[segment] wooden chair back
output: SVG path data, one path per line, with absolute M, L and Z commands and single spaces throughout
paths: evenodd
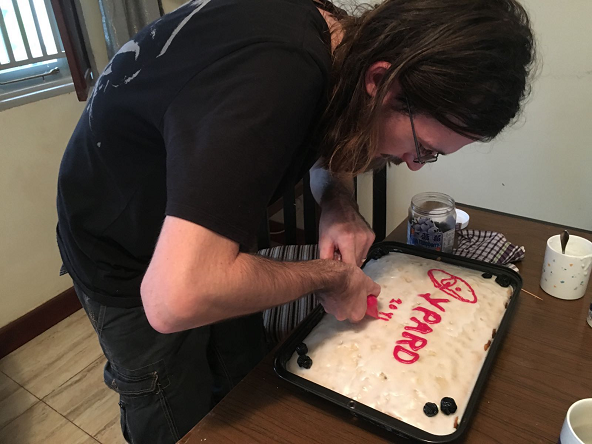
M 278 205 L 268 208 L 265 221 L 260 228 L 258 238 L 258 249 L 268 248 L 273 245 L 283 244 L 288 245 L 306 245 L 318 243 L 318 226 L 319 210 L 310 188 L 310 177 L 308 172 L 300 184 L 289 190 L 283 195 L 281 208 L 283 212 L 283 236 L 279 237 L 274 236 L 275 231 L 269 227 L 271 223 L 276 229 L 278 225 L 268 221 L 272 211 L 278 210 Z M 387 170 L 384 168 L 373 172 L 372 223 L 372 228 L 376 235 L 376 242 L 382 241 L 386 235 L 386 208 Z M 297 225 L 297 215 L 296 198 L 302 193 L 304 229 L 299 229 Z M 357 200 L 357 180 L 354 178 L 356 193 Z

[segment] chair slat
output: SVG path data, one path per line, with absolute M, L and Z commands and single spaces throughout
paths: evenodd
M 303 183 L 304 219 L 305 241 L 306 244 L 316 244 L 318 241 L 318 233 L 316 217 L 316 203 L 310 187 L 310 174 L 308 171 L 303 179 Z
M 386 236 L 386 214 L 387 198 L 386 194 L 387 180 L 387 170 L 386 167 L 373 172 L 373 200 L 372 204 L 373 210 L 373 227 L 376 237 L 376 242 L 382 241 Z
M 288 245 L 293 245 L 297 244 L 296 229 L 296 217 L 295 196 L 295 192 L 294 187 L 289 187 L 283 196 L 284 212 L 285 244 Z
M 269 248 L 271 244 L 270 237 L 269 221 L 269 217 L 267 209 L 265 210 L 264 216 L 262 220 L 258 229 L 257 238 L 257 249 L 260 250 L 264 249 Z

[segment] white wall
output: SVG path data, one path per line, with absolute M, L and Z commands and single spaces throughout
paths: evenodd
M 0 163 L 0 328 L 30 311 L 72 286 L 69 276 L 58 277 L 61 263 L 55 239 L 55 229 L 57 218 L 55 203 L 58 168 L 63 152 L 84 107 L 83 103 L 78 102 L 75 93 L 70 93 L 13 108 L 0 112 L 0 148 L 2 156 Z M 101 28 L 100 14 L 97 3 L 83 1 L 83 11 L 98 69 L 103 69 L 107 62 L 106 50 Z
M 87 31 L 96 67 L 100 74 L 108 62 L 108 57 L 101 17 L 98 1 L 89 1 L 81 0 L 80 2 Z
M 425 191 L 443 191 L 463 203 L 557 223 L 592 230 L 592 141 L 590 137 L 590 128 L 592 124 L 592 39 L 589 33 L 589 20 L 592 15 L 592 2 L 588 0 L 557 1 L 553 0 L 522 0 L 530 13 L 538 43 L 542 69 L 534 84 L 532 95 L 519 122 L 490 144 L 473 144 L 412 174 L 404 165 L 390 169 L 388 183 L 388 228 L 393 229 L 405 218 L 410 200 L 414 194 Z
M 55 239 L 55 228 L 57 220 L 55 204 L 58 166 L 64 149 L 83 108 L 74 92 L 0 112 L 0 144 L 2 155 L 0 166 L 0 201 L 1 205 L 0 230 L 0 328 L 72 286 L 71 278 L 58 276 L 61 263 Z
M 174 10 L 180 6 L 187 2 L 187 0 L 162 0 L 162 5 L 165 12 L 166 13 L 168 13 Z

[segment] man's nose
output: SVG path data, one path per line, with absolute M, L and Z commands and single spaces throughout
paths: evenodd
M 423 164 L 417 163 L 414 162 L 415 158 L 415 156 L 411 154 L 408 153 L 404 154 L 403 159 L 406 163 L 410 171 L 417 171 L 423 167 Z

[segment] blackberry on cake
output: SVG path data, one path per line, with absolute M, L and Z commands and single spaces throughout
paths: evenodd
M 298 366 L 302 368 L 309 369 L 312 367 L 312 359 L 308 356 L 306 355 L 302 355 L 298 357 L 297 362 Z
M 301 343 L 296 346 L 296 351 L 299 356 L 305 355 L 308 354 L 308 348 L 305 343 Z
M 507 276 L 501 275 L 499 277 L 498 275 L 495 281 L 497 284 L 504 288 L 508 287 L 510 284 L 510 280 Z
M 431 402 L 428 402 L 424 405 L 423 410 L 426 416 L 431 417 L 432 417 L 438 414 L 438 408 L 436 404 Z
M 440 404 L 440 409 L 445 415 L 449 415 L 454 413 L 457 411 L 457 407 L 456 403 L 453 398 L 447 397 L 443 397 Z
M 379 247 L 374 250 L 368 255 L 368 259 L 377 260 L 388 254 L 388 251 L 386 251 L 383 249 Z

